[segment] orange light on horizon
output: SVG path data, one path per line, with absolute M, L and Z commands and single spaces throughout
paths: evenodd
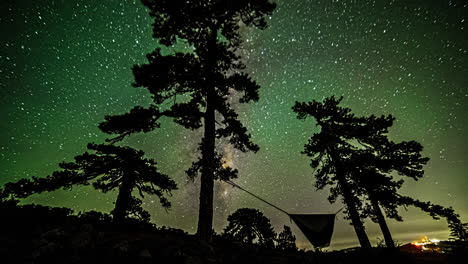
M 430 239 L 426 236 L 424 236 L 420 239 L 422 240 L 412 242 L 411 244 L 416 246 L 422 250 L 425 251 L 431 250 L 434 251 L 438 251 L 441 249 L 437 247 L 437 244 L 441 241 L 437 239 Z

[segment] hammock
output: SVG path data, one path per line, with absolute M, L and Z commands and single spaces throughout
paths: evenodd
M 269 202 L 243 188 L 230 180 L 223 179 L 223 181 L 249 194 L 267 204 L 287 215 L 290 217 L 302 232 L 312 245 L 316 248 L 323 247 L 327 247 L 330 245 L 331 239 L 333 233 L 335 216 L 340 212 L 343 208 L 334 214 L 291 214 Z

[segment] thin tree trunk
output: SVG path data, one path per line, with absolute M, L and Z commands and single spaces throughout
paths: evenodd
M 204 118 L 204 135 L 202 147 L 202 169 L 200 195 L 199 216 L 198 223 L 197 234 L 202 240 L 211 241 L 212 234 L 213 212 L 214 173 L 215 143 L 215 88 L 213 84 L 208 82 L 206 88 L 208 89 L 206 110 Z M 216 31 L 212 30 L 209 46 L 213 48 L 216 43 Z M 215 66 L 209 65 L 210 68 Z
M 371 197 L 370 196 L 371 201 L 374 211 L 375 217 L 376 215 L 377 220 L 382 232 L 387 248 L 393 250 L 395 249 L 395 245 L 389 229 L 386 222 L 384 215 L 382 213 L 377 201 Z
M 356 197 L 352 193 L 349 185 L 346 180 L 345 175 L 342 171 L 340 159 L 338 154 L 336 154 L 334 150 L 329 149 L 329 153 L 333 163 L 335 164 L 336 174 L 341 191 L 343 195 L 343 199 L 348 211 L 349 216 L 361 246 L 365 250 L 370 250 L 372 247 L 368 237 L 365 231 L 364 223 L 362 222 L 356 207 Z
M 365 228 L 357 211 L 355 200 L 352 194 L 348 184 L 344 178 L 340 176 L 339 179 L 340 188 L 343 194 L 344 200 L 348 210 L 348 213 L 357 236 L 360 244 L 362 248 L 366 250 L 371 249 L 371 244 L 367 235 L 365 231 Z

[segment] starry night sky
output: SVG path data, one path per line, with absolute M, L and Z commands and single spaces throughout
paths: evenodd
M 261 149 L 257 154 L 243 154 L 222 143 L 219 147 L 229 163 L 240 170 L 236 182 L 291 213 L 334 213 L 342 207 L 340 203 L 328 204 L 328 190 L 316 191 L 312 184 L 314 180 L 308 159 L 300 153 L 309 136 L 318 131 L 313 121 L 303 122 L 297 120 L 291 108 L 295 101 L 321 100 L 332 95 L 345 97 L 343 103 L 359 115 L 392 114 L 398 119 L 389 132 L 394 141 L 416 140 L 425 147 L 424 154 L 430 158 L 424 178 L 417 182 L 407 180 L 401 192 L 419 199 L 454 207 L 464 222 L 468 221 L 467 191 L 468 187 L 468 24 L 468 7 L 463 1 L 423 0 L 416 1 L 288 0 L 277 0 L 278 8 L 268 20 L 270 27 L 264 31 L 242 28 L 245 40 L 242 52 L 250 74 L 261 86 L 259 102 L 246 105 L 235 105 L 244 123 Z M 105 115 L 125 113 L 136 105 L 146 106 L 151 101 L 147 90 L 130 87 L 133 80 L 131 65 L 145 63 L 145 55 L 159 45 L 151 36 L 151 19 L 140 1 L 43 0 L 31 2 L 26 0 L 3 0 L 0 4 L 0 114 L 0 185 L 26 177 L 45 176 L 57 169 L 59 162 L 72 160 L 74 156 L 83 153 L 88 142 L 102 142 L 107 137 L 96 128 Z M 172 177 L 179 185 L 172 198 L 173 208 L 168 214 L 151 197 L 145 198 L 145 208 L 149 210 L 155 223 L 195 232 L 198 208 L 198 185 L 188 182 L 184 172 L 197 156 L 196 148 L 202 131 L 191 132 L 166 119 L 157 131 L 130 137 L 123 143 L 145 150 L 147 155 L 157 160 L 161 170 Z M 284 224 L 292 226 L 301 246 L 310 246 L 286 216 L 243 192 L 223 184 L 216 184 L 215 227 L 218 232 L 225 226 L 227 216 L 240 207 L 258 208 L 270 219 L 278 233 Z M 70 207 L 76 210 L 112 210 L 115 194 L 102 194 L 89 187 L 78 187 L 70 191 L 59 191 L 32 196 L 23 202 Z M 395 240 L 407 242 L 428 234 L 432 238 L 447 239 L 448 232 L 445 220 L 436 221 L 415 209 L 402 210 L 405 222 L 388 221 Z M 338 214 L 331 249 L 358 245 L 353 228 Z M 382 236 L 377 226 L 367 220 L 367 231 L 374 244 Z

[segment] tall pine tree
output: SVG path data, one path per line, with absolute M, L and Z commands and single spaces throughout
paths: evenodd
M 357 117 L 352 114 L 350 109 L 339 106 L 341 99 L 328 98 L 322 103 L 314 101 L 310 103 L 296 103 L 293 109 L 297 112 L 300 119 L 310 116 L 314 117 L 321 128 L 321 132 L 313 135 L 306 146 L 304 153 L 312 158 L 311 166 L 317 170 L 317 180 L 316 185 L 320 190 L 327 185 L 332 185 L 330 199 L 333 203 L 339 196 L 342 196 L 362 247 L 368 247 L 367 238 L 363 229 L 362 219 L 370 217 L 379 224 L 388 248 L 396 248 L 381 208 L 385 210 L 386 216 L 401 221 L 402 219 L 397 210 L 400 205 L 408 205 L 410 200 L 403 200 L 397 191 L 405 181 L 402 179 L 396 180 L 393 174 L 410 178 L 417 180 L 424 175 L 423 166 L 429 159 L 421 156 L 422 145 L 414 141 L 396 143 L 388 139 L 388 129 L 392 126 L 394 119 L 391 115 L 378 117 L 373 115 L 366 117 Z
M 346 206 L 346 210 L 354 228 L 360 244 L 363 249 L 370 249 L 371 245 L 368 237 L 366 233 L 364 224 L 359 214 L 359 210 L 362 206 L 362 202 L 359 198 L 359 195 L 353 187 L 353 183 L 348 168 L 349 164 L 348 161 L 356 148 L 350 140 L 357 135 L 362 133 L 363 123 L 366 120 L 354 116 L 349 108 L 339 106 L 341 99 L 336 99 L 333 97 L 325 99 L 323 103 L 315 101 L 308 103 L 301 103 L 297 102 L 293 107 L 293 111 L 297 113 L 298 119 L 303 120 L 309 117 L 314 118 L 321 131 L 311 136 L 302 153 L 311 158 L 310 166 L 315 170 L 315 188 L 322 189 L 331 185 L 329 198 L 330 202 L 335 202 L 337 198 L 341 196 L 343 202 Z
M 153 37 L 157 39 L 162 46 L 171 47 L 178 43 L 184 43 L 188 52 L 163 52 L 159 48 L 147 55 L 148 63 L 143 65 L 134 65 L 133 70 L 135 87 L 143 87 L 152 94 L 153 103 L 147 108 L 137 106 L 128 113 L 117 116 L 108 116 L 100 126 L 101 130 L 109 134 L 118 135 L 110 140 L 114 142 L 138 132 L 148 132 L 159 126 L 158 120 L 163 116 L 170 117 L 177 123 L 189 129 L 203 128 L 204 135 L 200 143 L 201 156 L 199 161 L 194 162 L 192 168 L 188 170 L 189 176 L 201 175 L 200 203 L 197 234 L 202 238 L 210 241 L 212 233 L 213 205 L 213 189 L 215 177 L 236 177 L 236 171 L 229 168 L 223 168 L 216 150 L 216 138 L 226 137 L 233 146 L 242 151 L 258 151 L 258 146 L 251 142 L 247 130 L 238 119 L 238 116 L 228 101 L 233 91 L 241 93 L 240 102 L 245 103 L 258 100 L 258 85 L 244 72 L 245 66 L 242 62 L 238 52 L 242 42 L 239 28 L 252 26 L 262 29 L 266 27 L 265 16 L 271 14 L 276 5 L 266 0 L 210 0 L 198 1 L 176 0 L 141 0 L 150 12 L 150 16 L 154 18 L 153 29 Z

